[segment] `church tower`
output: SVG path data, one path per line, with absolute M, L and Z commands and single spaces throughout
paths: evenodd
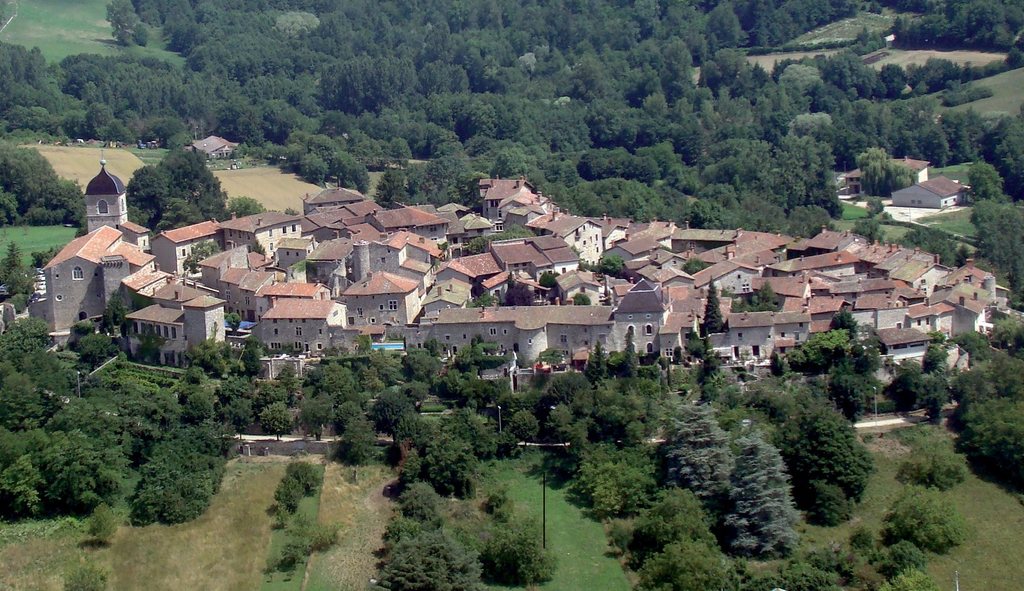
M 121 179 L 105 170 L 106 160 L 101 160 L 101 172 L 88 183 L 85 192 L 87 228 L 90 233 L 103 226 L 109 226 L 117 228 L 128 221 L 128 215 L 125 186 Z

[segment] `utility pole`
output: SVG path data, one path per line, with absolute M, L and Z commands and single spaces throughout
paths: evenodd
M 955 572 L 955 591 L 959 591 L 960 590 L 959 583 L 959 573 L 957 569 Z
M 80 371 L 76 371 L 76 385 L 77 397 L 81 399 L 81 373 Z
M 499 434 L 503 433 L 502 432 L 502 415 L 501 413 L 502 409 L 501 405 L 497 405 L 498 418 Z
M 542 473 L 542 548 L 546 549 L 546 473 L 547 471 L 545 466 Z

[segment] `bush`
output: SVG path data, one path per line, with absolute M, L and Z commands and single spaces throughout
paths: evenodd
M 851 532 L 849 538 L 849 543 L 852 549 L 862 554 L 866 554 L 873 550 L 875 543 L 875 536 L 868 528 L 862 525 L 855 528 Z
M 108 543 L 116 532 L 119 525 L 119 519 L 107 504 L 102 503 L 96 507 L 88 520 L 87 525 L 87 531 L 91 538 L 97 542 L 104 544 Z
M 897 477 L 901 482 L 936 488 L 940 490 L 947 490 L 964 481 L 967 473 L 966 463 L 963 457 L 941 445 L 935 445 L 915 452 L 913 456 L 900 465 Z
M 539 527 L 534 520 L 522 520 L 518 519 L 497 527 L 485 544 L 480 559 L 486 578 L 497 583 L 508 585 L 534 585 L 550 579 L 554 570 L 554 557 L 539 545 Z
M 851 514 L 851 504 L 840 487 L 820 480 L 810 482 L 813 492 L 812 503 L 808 510 L 808 516 L 811 521 L 819 525 L 828 526 L 835 526 L 849 519 Z
M 928 489 L 917 486 L 909 486 L 897 499 L 884 520 L 883 536 L 887 544 L 891 545 L 903 540 L 910 541 L 920 548 L 941 554 L 962 543 L 966 538 L 966 524 L 951 502 L 934 489 Z
M 891 579 L 902 572 L 913 569 L 923 569 L 927 563 L 927 558 L 923 551 L 910 541 L 903 540 L 896 543 L 882 551 L 876 566 L 878 572 Z
M 310 552 L 322 552 L 334 546 L 338 542 L 339 528 L 338 524 L 318 524 L 311 529 L 308 538 Z
M 108 576 L 106 572 L 98 566 L 91 563 L 84 563 L 74 567 L 66 574 L 64 582 L 64 591 L 102 591 L 106 589 Z
M 313 465 L 307 462 L 296 462 L 288 465 L 286 471 L 284 478 L 295 480 L 301 487 L 305 496 L 310 496 L 317 490 L 321 482 L 321 476 L 319 470 Z
M 292 478 L 286 476 L 279 484 L 274 494 L 274 498 L 280 508 L 289 513 L 294 513 L 297 509 L 300 502 L 304 495 L 304 491 L 300 482 Z
M 434 490 L 432 486 L 424 482 L 414 482 L 399 496 L 399 509 L 403 517 L 410 519 L 423 524 L 429 524 L 440 525 L 441 517 L 441 507 L 442 499 Z
M 495 521 L 500 522 L 506 522 L 510 519 L 513 505 L 505 488 L 500 488 L 490 492 L 485 501 L 484 508 L 486 512 L 492 515 Z

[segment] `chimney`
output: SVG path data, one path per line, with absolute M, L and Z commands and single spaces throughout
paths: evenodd
M 237 214 L 234 212 L 232 212 L 231 215 L 231 219 L 235 219 L 237 218 Z
M 555 306 L 560 306 L 561 301 L 559 297 L 556 297 L 555 300 Z
M 725 250 L 726 254 L 726 260 L 731 260 L 736 257 L 735 256 L 735 246 L 733 245 L 728 245 Z
M 972 258 L 967 258 L 965 263 L 965 267 L 972 269 L 974 268 L 974 259 Z
M 965 303 L 965 298 L 962 296 L 960 296 L 959 299 L 959 305 L 963 306 Z
M 973 294 L 973 300 L 976 301 L 978 300 L 978 295 L 977 291 L 974 291 Z

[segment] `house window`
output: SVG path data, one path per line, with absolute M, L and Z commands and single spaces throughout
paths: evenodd
M 450 341 L 450 335 L 448 334 L 447 333 L 444 337 L 445 341 Z
M 177 338 L 176 331 L 176 327 L 171 327 L 171 337 L 172 339 L 176 339 Z
M 295 331 L 296 336 L 302 336 L 302 329 L 301 327 L 297 327 L 296 326 Z
M 738 339 L 742 340 L 743 336 L 743 334 L 742 332 L 738 332 L 737 335 Z
M 380 304 L 379 307 L 379 311 L 384 311 L 385 307 L 384 308 L 384 304 Z
M 84 280 L 84 273 L 81 267 L 73 267 L 72 276 L 73 280 Z
M 645 327 L 645 335 L 652 335 L 653 333 L 653 328 L 651 324 L 646 324 Z
M 389 300 L 388 303 L 388 309 L 391 311 L 397 311 L 398 309 L 398 301 L 396 300 Z
M 59 294 L 55 296 L 55 300 L 58 301 L 58 302 L 63 300 L 63 295 Z
M 492 327 L 489 330 L 489 334 L 492 336 L 496 336 L 497 334 L 497 329 Z
M 567 335 L 563 334 L 561 335 L 560 336 L 560 343 L 563 344 L 567 344 L 568 340 Z
M 316 349 L 318 350 L 322 350 L 323 348 L 323 344 L 318 342 L 317 344 L 316 342 Z
M 533 339 L 531 338 L 528 339 L 528 344 L 531 345 L 533 344 Z
M 101 199 L 97 203 L 97 210 L 99 214 L 109 214 L 109 209 L 107 201 Z
M 647 343 L 646 348 L 646 350 L 648 354 L 652 354 L 654 351 L 654 347 L 653 343 Z
M 648 321 L 651 317 L 651 313 L 650 315 L 649 313 L 645 315 L 645 319 L 648 319 Z
M 281 348 L 281 344 L 278 342 L 271 342 L 270 344 L 270 348 L 273 349 L 279 349 Z
M 273 329 L 273 333 L 276 337 L 279 333 L 277 328 L 276 328 Z
M 371 324 L 375 324 L 376 322 L 376 318 L 374 317 L 370 317 L 369 319 L 369 323 Z
M 364 315 L 363 308 L 359 307 L 358 309 L 357 307 L 357 316 L 359 317 L 363 317 Z

